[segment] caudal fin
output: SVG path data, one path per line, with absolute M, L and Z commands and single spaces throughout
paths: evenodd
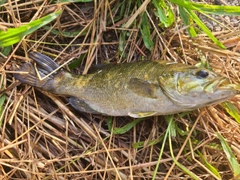
M 47 77 L 43 79 L 40 79 L 42 78 L 47 75 L 53 71 L 57 68 L 58 68 L 58 64 L 56 63 L 50 58 L 49 57 L 37 52 L 30 52 L 29 55 L 30 58 L 35 61 L 37 65 L 37 69 L 36 69 L 35 68 L 32 63 L 25 63 L 21 68 L 16 71 L 20 73 L 16 73 L 15 72 L 14 77 L 23 83 L 36 87 L 40 88 L 47 91 L 51 91 L 53 88 L 53 75 Z M 36 71 L 37 70 L 40 77 L 41 78 L 39 78 Z
M 37 67 L 43 69 L 41 70 L 45 70 L 48 73 L 50 73 L 59 67 L 59 65 L 49 57 L 45 55 L 38 52 L 32 52 L 34 51 L 28 53 L 29 57 L 37 63 Z

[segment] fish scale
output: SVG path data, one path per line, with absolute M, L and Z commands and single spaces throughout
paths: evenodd
M 76 75 L 62 69 L 42 80 L 38 79 L 34 67 L 31 63 L 27 63 L 22 66 L 14 76 L 23 83 L 60 95 L 68 96 L 70 103 L 73 107 L 81 112 L 114 116 L 130 116 L 136 118 L 157 115 L 165 115 L 188 111 L 224 101 L 236 95 L 239 90 L 239 85 L 231 84 L 229 80 L 207 69 L 178 63 L 158 60 L 159 61 L 141 61 L 129 63 L 105 65 L 90 74 L 82 75 Z M 37 65 L 40 74 L 47 74 L 58 68 L 58 65 L 49 57 L 38 52 L 30 52 L 29 56 Z M 29 72 L 21 75 L 20 71 Z

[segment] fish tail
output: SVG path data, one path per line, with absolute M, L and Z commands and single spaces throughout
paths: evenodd
M 21 66 L 20 69 L 19 69 L 16 71 L 20 73 L 15 73 L 14 76 L 17 79 L 21 82 L 27 84 L 31 86 L 37 87 L 47 91 L 52 91 L 53 89 L 53 82 L 54 74 L 47 77 L 43 79 L 40 79 L 43 77 L 55 70 L 55 69 L 59 67 L 57 63 L 56 63 L 50 58 L 49 57 L 37 52 L 30 52 L 29 55 L 30 58 L 36 62 L 37 66 L 37 68 L 34 67 L 32 63 L 26 63 Z M 36 70 L 38 70 L 38 72 L 41 78 L 38 77 Z
M 48 73 L 50 73 L 55 70 L 59 67 L 59 65 L 49 57 L 45 55 L 38 52 L 34 52 L 32 51 L 28 54 L 29 56 L 29 57 L 37 63 L 37 67 L 40 68 Z

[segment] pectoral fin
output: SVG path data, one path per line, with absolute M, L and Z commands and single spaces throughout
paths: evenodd
M 141 118 L 146 117 L 153 116 L 157 114 L 157 112 L 130 112 L 127 114 L 131 117 L 136 118 Z
M 136 78 L 132 78 L 128 83 L 128 88 L 135 93 L 140 96 L 151 98 L 157 98 L 156 93 L 156 92 L 159 87 L 155 84 L 153 84 L 147 81 L 140 79 Z
M 74 97 L 70 97 L 69 100 L 71 105 L 77 110 L 81 112 L 83 112 L 95 114 L 100 114 L 100 113 L 96 111 L 89 106 L 89 104 L 88 104 L 83 100 L 79 98 Z

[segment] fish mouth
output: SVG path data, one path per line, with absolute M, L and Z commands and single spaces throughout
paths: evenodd
M 230 83 L 230 82 L 227 78 L 223 77 L 219 77 L 221 78 L 216 78 L 209 82 L 208 82 L 204 88 L 204 91 L 210 93 L 212 93 L 218 90 L 225 90 L 240 91 L 240 85 Z

